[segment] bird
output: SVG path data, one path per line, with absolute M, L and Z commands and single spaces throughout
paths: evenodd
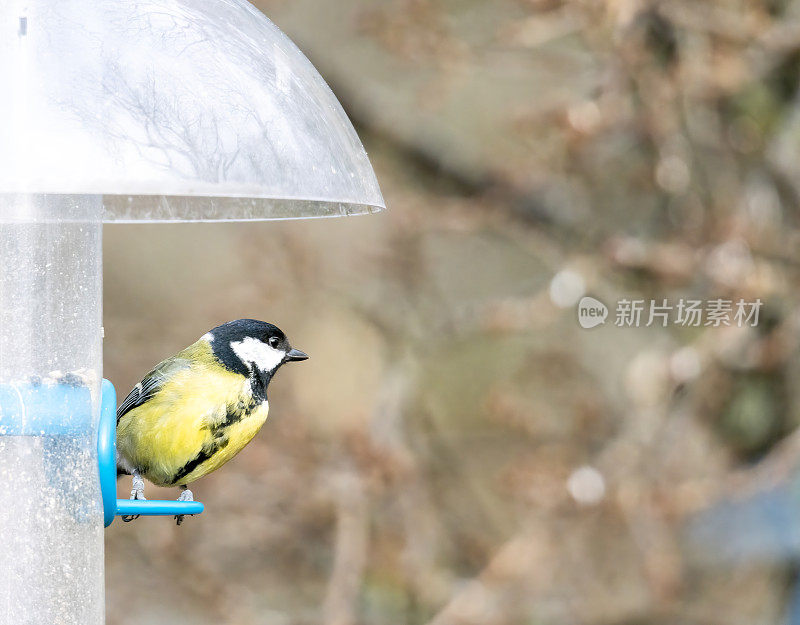
M 144 500 L 144 479 L 158 486 L 177 486 L 182 490 L 178 501 L 193 501 L 193 495 L 187 485 L 220 467 L 234 457 L 258 432 L 267 419 L 269 408 L 267 396 L 268 386 L 278 369 L 286 363 L 305 360 L 309 355 L 292 347 L 283 331 L 273 324 L 253 319 L 238 319 L 215 327 L 186 348 L 155 366 L 131 391 L 117 409 L 117 475 L 132 475 L 131 499 Z M 122 520 L 131 521 L 139 515 L 127 515 Z M 184 515 L 178 515 L 175 519 L 180 526 Z

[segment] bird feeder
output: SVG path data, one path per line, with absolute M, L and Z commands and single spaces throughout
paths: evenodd
M 334 95 L 304 55 L 270 21 L 244 0 L 7 0 L 0 4 L 0 257 L 0 625 L 96 625 L 104 621 L 103 528 L 117 513 L 176 514 L 175 502 L 117 502 L 113 475 L 116 396 L 110 383 L 102 381 L 102 223 L 261 220 L 354 215 L 382 210 L 384 202 L 363 146 Z M 200 512 L 203 504 L 186 502 L 182 513 Z

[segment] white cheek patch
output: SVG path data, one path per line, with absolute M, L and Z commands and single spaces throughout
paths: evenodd
M 246 364 L 252 368 L 252 364 L 261 371 L 272 371 L 281 363 L 285 355 L 283 351 L 277 350 L 262 342 L 252 337 L 248 337 L 240 341 L 236 341 L 230 343 L 232 349 L 237 356 Z

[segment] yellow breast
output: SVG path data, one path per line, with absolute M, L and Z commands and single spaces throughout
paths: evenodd
M 175 374 L 152 399 L 126 413 L 120 418 L 117 428 L 117 448 L 120 455 L 150 481 L 158 485 L 187 484 L 216 469 L 235 456 L 258 432 L 268 416 L 268 402 L 254 402 L 249 380 L 238 374 L 201 362 Z
M 231 459 L 258 433 L 268 416 L 268 404 L 266 399 L 246 417 L 230 425 L 224 427 L 224 435 L 225 444 L 217 449 L 206 459 L 184 477 L 176 482 L 182 484 L 187 484 L 217 469 Z

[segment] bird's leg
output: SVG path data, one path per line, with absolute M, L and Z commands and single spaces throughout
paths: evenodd
M 135 500 L 147 500 L 144 496 L 144 483 L 143 479 L 135 468 L 132 473 L 132 487 L 130 499 Z
M 144 493 L 144 480 L 135 468 L 132 473 L 132 487 L 130 499 L 133 500 L 146 500 Z M 125 522 L 129 522 L 139 517 L 141 515 L 122 515 L 121 519 Z
M 186 485 L 181 485 L 180 487 L 182 491 L 177 501 L 193 501 L 193 494 Z M 176 524 L 179 525 L 183 522 L 185 515 L 175 515 Z

